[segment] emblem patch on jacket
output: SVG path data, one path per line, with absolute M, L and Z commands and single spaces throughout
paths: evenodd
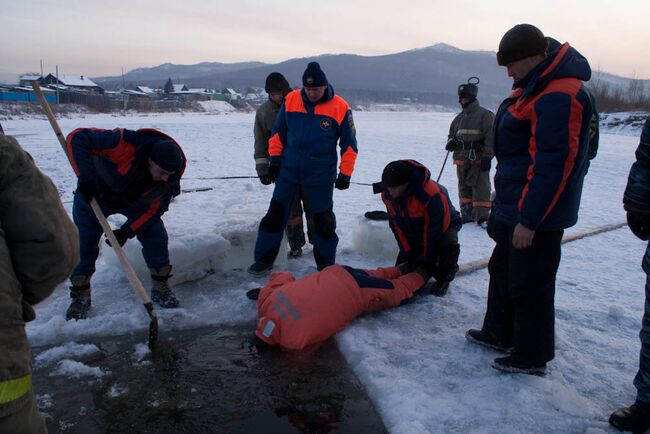
M 332 123 L 330 119 L 325 118 L 321 120 L 320 125 L 321 129 L 326 131 L 330 129 L 332 125 Z

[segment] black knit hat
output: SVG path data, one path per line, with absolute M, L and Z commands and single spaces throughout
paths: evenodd
M 545 53 L 548 42 L 541 31 L 536 27 L 530 24 L 518 24 L 505 33 L 500 42 L 497 54 L 497 60 L 499 65 L 504 66 L 521 59 Z
M 164 170 L 170 172 L 175 172 L 180 171 L 183 165 L 183 156 L 177 144 L 171 140 L 165 138 L 161 138 L 152 145 L 149 156 L 154 163 Z
M 382 182 L 385 187 L 395 187 L 400 186 L 406 184 L 410 181 L 410 170 L 406 162 L 399 160 L 389 163 L 384 169 L 382 175 Z
M 325 74 L 321 69 L 319 64 L 316 62 L 310 62 L 304 72 L 302 79 L 302 83 L 304 87 L 314 87 L 327 86 L 328 82 L 327 78 Z
M 289 92 L 291 89 L 289 84 L 285 77 L 279 72 L 271 72 L 267 77 L 265 83 L 265 90 L 267 93 L 278 92 L 285 94 Z

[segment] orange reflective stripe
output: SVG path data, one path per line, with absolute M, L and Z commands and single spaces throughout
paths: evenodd
M 68 135 L 66 139 L 66 149 L 68 156 L 70 162 L 76 175 L 79 176 L 80 174 L 78 167 L 74 158 L 74 156 L 72 148 L 72 140 L 75 134 L 76 134 L 83 128 L 77 128 L 69 134 Z
M 335 95 L 331 100 L 324 103 L 318 104 L 315 106 L 314 113 L 317 115 L 321 115 L 330 117 L 334 119 L 339 124 L 337 125 L 342 125 L 344 119 L 346 114 L 349 109 L 348 105 L 342 98 L 337 95 Z
M 299 89 L 293 91 L 288 94 L 285 98 L 284 104 L 286 113 L 291 113 L 295 112 L 302 113 L 307 113 L 302 100 L 301 92 Z
M 341 160 L 339 167 L 340 172 L 347 176 L 351 177 L 353 172 L 357 156 L 357 151 L 356 153 L 351 145 L 343 154 Z
M 464 163 L 464 161 L 462 160 L 455 160 L 453 161 L 454 165 L 462 166 Z
M 275 157 L 283 155 L 282 154 L 284 146 L 280 138 L 278 133 L 275 133 L 269 140 L 268 144 L 268 148 L 269 156 Z
M 475 201 L 477 202 L 473 202 L 473 206 L 476 207 L 491 207 L 492 203 L 488 201 L 488 202 Z
M 160 206 L 160 198 L 156 198 L 151 204 L 148 210 L 140 217 L 131 224 L 130 229 L 135 232 L 145 223 L 151 218 L 155 215 Z

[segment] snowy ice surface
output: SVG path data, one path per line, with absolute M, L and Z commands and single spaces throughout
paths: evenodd
M 104 371 L 99 367 L 92 367 L 78 361 L 67 359 L 60 361 L 54 370 L 50 372 L 50 376 L 55 376 L 57 375 L 66 376 L 70 378 L 91 377 L 101 377 L 109 373 Z
M 38 354 L 34 359 L 36 366 L 46 366 L 54 363 L 66 358 L 73 357 L 82 357 L 92 356 L 100 353 L 100 349 L 94 344 L 79 344 L 75 342 L 70 342 L 63 345 L 51 348 Z
M 545 378 L 501 374 L 489 366 L 497 354 L 465 341 L 464 331 L 481 326 L 485 309 L 488 273 L 485 269 L 456 278 L 445 298 L 421 297 L 411 304 L 358 319 L 336 337 L 342 352 L 366 388 L 389 430 L 398 433 L 464 432 L 612 432 L 606 421 L 611 410 L 633 401 L 636 393 L 631 383 L 638 365 L 638 335 L 644 303 L 644 275 L 639 266 L 646 245 L 624 228 L 565 244 L 557 281 L 556 306 L 556 355 Z M 253 156 L 253 114 L 210 115 L 204 113 L 135 116 L 93 115 L 60 121 L 64 134 L 78 127 L 159 128 L 179 140 L 189 160 L 182 189 L 212 189 L 179 195 L 164 217 L 169 234 L 175 286 L 183 308 L 158 311 L 161 329 L 172 330 L 248 323 L 253 331 L 257 307 L 244 296 L 244 291 L 264 284 L 265 278 L 254 278 L 244 271 L 252 261 L 252 250 L 258 221 L 266 211 L 272 190 L 253 179 L 220 180 L 215 177 L 255 175 Z M 104 243 L 93 281 L 93 309 L 89 320 L 66 322 L 63 316 L 69 302 L 67 286 L 62 283 L 52 296 L 37 307 L 37 319 L 26 327 L 32 345 L 53 345 L 70 349 L 76 340 L 92 341 L 101 336 L 137 333 L 145 340 L 149 319 L 110 250 Z M 386 162 L 413 157 L 429 167 L 435 180 L 445 157 L 444 144 L 453 113 L 355 112 L 360 152 L 352 182 L 369 183 L 377 181 Z M 627 129 L 624 133 L 601 131 L 600 152 L 587 174 L 578 225 L 566 231 L 569 235 L 608 224 L 625 222 L 621 199 L 640 131 Z M 396 250 L 386 223 L 365 221 L 361 216 L 368 210 L 384 208 L 369 186 L 354 184 L 347 190 L 333 193 L 340 241 L 337 262 L 367 268 L 391 265 Z M 76 181 L 46 119 L 7 120 L 2 126 L 33 155 L 38 166 L 54 180 L 68 209 Z M 461 265 L 488 257 L 494 244 L 482 229 L 466 224 L 460 233 Z M 301 276 L 315 271 L 310 246 L 301 259 L 278 258 L 275 269 L 287 269 Z M 101 375 L 101 370 L 65 359 L 52 372 L 65 375 Z M 147 287 L 150 281 L 136 241 L 127 242 L 126 252 Z M 449 160 L 440 179 L 457 202 L 456 170 Z M 145 353 L 135 348 L 134 360 L 141 360 Z M 109 220 L 115 225 L 122 221 L 117 215 Z M 54 356 L 41 354 L 43 360 Z

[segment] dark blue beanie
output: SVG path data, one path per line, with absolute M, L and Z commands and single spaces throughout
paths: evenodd
M 382 182 L 385 187 L 397 187 L 409 183 L 410 179 L 410 170 L 408 164 L 404 161 L 398 160 L 390 163 L 384 168 L 382 175 Z
M 162 138 L 156 141 L 152 146 L 149 156 L 153 162 L 161 168 L 169 172 L 176 172 L 180 171 L 183 165 L 183 157 L 179 147 L 175 142 L 166 138 Z
M 325 74 L 321 69 L 319 64 L 316 62 L 310 62 L 307 67 L 303 75 L 302 79 L 302 83 L 304 87 L 314 87 L 327 86 L 328 84 L 327 78 Z

